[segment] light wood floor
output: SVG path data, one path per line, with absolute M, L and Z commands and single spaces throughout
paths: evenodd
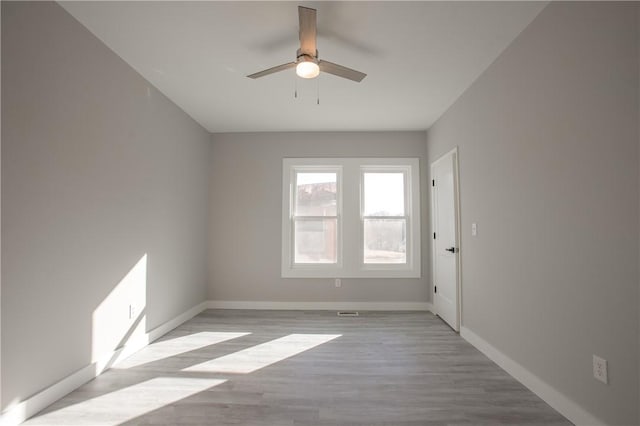
M 208 310 L 51 406 L 25 424 L 30 425 L 207 425 L 342 426 L 495 425 L 570 425 L 567 420 L 466 342 L 430 313 L 363 313 L 358 317 L 337 317 L 336 312 Z

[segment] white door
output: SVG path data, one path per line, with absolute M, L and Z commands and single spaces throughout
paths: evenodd
M 454 330 L 459 331 L 460 318 L 459 287 L 459 274 L 458 199 L 458 173 L 457 148 L 431 164 L 432 188 L 433 259 L 433 284 L 435 313 L 451 326 Z

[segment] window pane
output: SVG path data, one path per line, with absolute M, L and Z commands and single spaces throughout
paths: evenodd
M 364 216 L 402 216 L 405 214 L 404 203 L 404 173 L 364 173 Z
M 294 241 L 295 248 L 294 259 L 294 263 L 336 263 L 337 259 L 337 219 L 324 219 L 320 220 L 295 220 Z
M 337 183 L 337 173 L 322 173 L 296 172 L 296 181 L 295 216 L 337 216 L 337 199 L 336 195 Z
M 406 263 L 406 219 L 364 219 L 364 264 L 391 264 Z

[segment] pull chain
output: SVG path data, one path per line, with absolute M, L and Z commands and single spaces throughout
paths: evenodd
M 297 86 L 298 79 L 296 75 L 294 73 L 294 98 L 297 99 L 298 97 L 298 93 Z
M 317 105 L 320 105 L 320 101 L 319 97 L 320 91 L 320 77 L 318 74 L 317 79 Z

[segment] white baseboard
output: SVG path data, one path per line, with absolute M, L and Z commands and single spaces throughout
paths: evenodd
M 432 305 L 427 302 L 320 302 L 282 302 L 260 301 L 222 301 L 212 300 L 208 302 L 208 309 L 237 309 L 260 310 L 330 310 L 334 311 L 343 310 L 370 311 L 432 311 Z
M 129 342 L 123 347 L 104 355 L 98 360 L 68 376 L 27 399 L 11 407 L 0 415 L 0 426 L 13 426 L 18 425 L 48 406 L 99 375 L 111 367 L 183 323 L 192 318 L 207 308 L 209 302 L 203 302 L 148 332 L 140 338 Z
M 149 337 L 151 342 L 156 340 L 197 315 L 207 309 L 208 305 L 208 302 L 203 302 L 190 309 L 183 313 L 148 332 Z
M 489 343 L 466 327 L 461 327 L 460 332 L 461 336 L 499 366 L 574 424 L 578 426 L 588 426 L 605 425 L 605 423 L 579 405 L 571 399 L 504 354 Z

